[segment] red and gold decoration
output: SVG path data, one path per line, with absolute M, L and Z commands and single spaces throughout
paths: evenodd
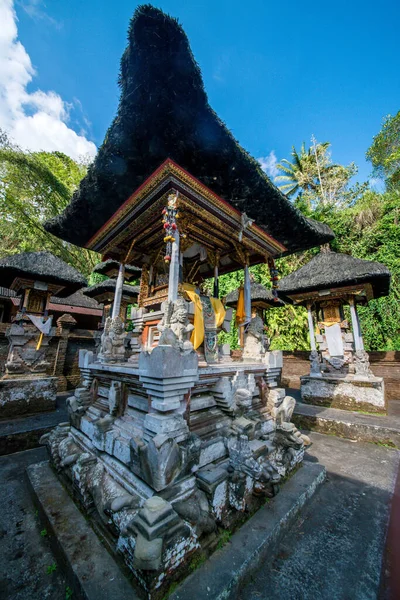
M 272 294 L 276 302 L 279 300 L 278 295 L 278 291 L 277 293 L 278 288 L 279 272 L 276 267 L 274 259 L 270 256 L 268 259 L 268 265 L 270 273 L 270 275 L 272 283 Z
M 177 225 L 176 221 L 179 217 L 177 205 L 177 202 L 179 194 L 177 191 L 175 194 L 170 194 L 168 197 L 168 201 L 167 206 L 163 209 L 162 213 L 163 217 L 163 226 L 165 235 L 164 237 L 164 241 L 166 244 L 166 249 L 165 253 L 164 260 L 167 264 L 171 262 L 172 248 L 172 244 L 175 243 L 175 233 L 177 229 Z

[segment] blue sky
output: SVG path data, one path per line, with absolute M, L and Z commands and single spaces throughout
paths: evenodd
M 398 24 L 400 20 L 400 2 L 383 0 L 379 2 L 352 0 L 333 3 L 256 0 L 188 0 L 160 0 L 156 5 L 179 19 L 189 37 L 194 54 L 201 67 L 210 103 L 243 146 L 255 157 L 268 157 L 273 150 L 278 160 L 289 157 L 291 146 L 309 142 L 313 133 L 319 141 L 331 141 L 333 160 L 345 164 L 355 160 L 359 167 L 359 181 L 365 180 L 370 173 L 370 166 L 365 160 L 365 152 L 379 129 L 384 115 L 396 113 L 400 108 L 400 48 L 398 40 Z M 0 127 L 8 128 L 20 144 L 37 149 L 39 145 L 65 144 L 65 150 L 72 155 L 83 150 L 93 154 L 94 148 L 88 141 L 100 144 L 116 110 L 119 94 L 117 83 L 120 57 L 125 47 L 128 22 L 138 3 L 130 1 L 88 0 L 0 0 L 0 12 L 15 10 L 18 39 L 31 63 L 28 73 L 18 84 L 23 87 L 17 108 L 11 106 L 12 116 L 0 108 Z M 2 42 L 17 48 L 18 43 L 15 32 Z M 12 72 L 7 72 L 8 89 L 13 90 Z M 32 114 L 47 112 L 41 119 L 32 120 Z M 0 86 L 3 69 L 0 63 Z

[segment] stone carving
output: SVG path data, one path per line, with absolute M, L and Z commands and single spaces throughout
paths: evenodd
M 188 528 L 179 517 L 170 504 L 159 496 L 153 496 L 145 501 L 143 508 L 140 510 L 128 527 L 128 531 L 136 532 L 136 541 L 133 560 L 133 566 L 137 569 L 148 571 L 158 570 L 161 565 L 164 541 L 178 533 L 182 536 L 188 532 Z
M 216 526 L 215 519 L 210 514 L 210 507 L 205 493 L 199 489 L 195 489 L 192 495 L 187 500 L 179 501 L 174 504 L 174 509 L 182 519 L 186 520 L 195 527 L 196 533 L 199 537 L 204 533 L 210 533 L 216 530 Z
M 125 351 L 124 342 L 126 335 L 124 328 L 124 323 L 118 315 L 116 318 L 107 317 L 105 324 L 103 333 L 101 337 L 100 351 L 98 356 L 100 361 L 105 363 L 114 362 L 125 362 Z
M 314 376 L 321 377 L 321 365 L 319 352 L 316 350 L 312 350 L 310 356 L 309 355 L 310 365 L 310 375 Z
M 55 328 L 51 329 L 49 335 L 44 335 L 40 338 L 40 331 L 31 323 L 24 322 L 21 324 L 14 323 L 5 331 L 10 343 L 9 352 L 5 366 L 6 368 L 6 375 L 28 375 L 32 374 L 36 375 L 41 374 L 45 375 L 50 365 L 46 358 L 46 354 L 49 342 L 53 336 Z M 38 343 L 40 339 L 40 348 Z
M 164 305 L 164 314 L 162 319 L 158 326 L 158 328 L 161 333 L 159 345 L 170 345 L 178 348 L 183 351 L 189 351 L 193 350 L 193 345 L 188 339 L 189 334 L 193 331 L 194 326 L 189 322 L 187 304 L 183 298 L 179 298 L 174 302 L 167 301 Z
M 259 316 L 255 316 L 251 321 L 246 332 L 245 342 L 243 352 L 243 358 L 259 359 L 263 358 L 267 349 L 267 340 L 264 331 L 264 324 L 262 318 Z
M 370 368 L 369 357 L 368 353 L 364 350 L 357 350 L 354 354 L 354 359 L 355 375 L 362 377 L 370 377 L 372 374 Z
M 112 381 L 110 387 L 108 396 L 109 408 L 109 412 L 111 416 L 116 416 L 121 413 L 122 405 L 122 386 L 121 382 Z

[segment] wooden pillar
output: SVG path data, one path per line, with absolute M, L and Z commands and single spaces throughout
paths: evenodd
M 124 282 L 125 270 L 125 265 L 122 263 L 120 263 L 118 275 L 116 283 L 114 299 L 112 313 L 112 319 L 115 319 L 118 315 L 119 317 L 122 295 Z
M 353 335 L 355 351 L 363 350 L 363 343 L 360 330 L 355 300 L 353 296 L 349 300 L 351 318 Z
M 171 259 L 169 267 L 168 297 L 168 301 L 173 302 L 177 300 L 178 296 L 179 277 L 180 263 L 179 257 L 180 253 L 180 238 L 178 228 L 174 232 L 175 242 L 172 244 Z
M 310 343 L 311 349 L 312 351 L 316 351 L 316 345 L 314 327 L 312 312 L 311 308 L 312 304 L 308 302 L 307 307 L 308 324 L 310 339 Z

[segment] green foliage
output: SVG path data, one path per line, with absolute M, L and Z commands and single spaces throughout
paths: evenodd
M 374 175 L 385 180 L 388 187 L 400 188 L 400 111 L 394 116 L 389 115 L 384 118 L 381 131 L 373 138 L 373 142 L 366 154 L 367 159 L 371 162 L 374 168 Z
M 65 592 L 65 600 L 70 600 L 73 596 L 73 590 L 68 586 L 67 585 Z
M 46 537 L 47 535 L 47 529 L 44 528 L 44 529 L 40 531 L 41 538 L 42 537 Z
M 276 166 L 283 174 L 274 178 L 281 190 L 290 198 L 296 198 L 296 204 L 302 212 L 313 210 L 319 206 L 340 205 L 357 197 L 363 191 L 358 188 L 349 188 L 350 179 L 356 174 L 357 170 L 356 164 L 352 163 L 346 167 L 332 162 L 329 150 L 330 142 L 318 143 L 312 137 L 312 144 L 307 151 L 304 142 L 299 153 L 292 146 L 292 162 L 284 159 Z
M 57 570 L 57 564 L 55 563 L 50 564 L 52 565 L 47 566 L 46 573 L 49 575 L 53 573 Z
M 44 221 L 59 214 L 69 204 L 73 192 L 86 172 L 86 165 L 77 163 L 67 156 L 59 152 L 26 152 L 11 144 L 4 133 L 0 133 L 0 256 L 28 251 L 48 250 L 77 269 L 87 276 L 98 261 L 97 254 L 68 244 L 46 232 L 43 227 Z
M 307 322 L 307 311 L 302 307 L 295 307 L 288 305 L 284 307 L 268 309 L 266 318 L 268 329 L 268 335 L 271 340 L 270 350 L 308 350 L 310 345 Z

